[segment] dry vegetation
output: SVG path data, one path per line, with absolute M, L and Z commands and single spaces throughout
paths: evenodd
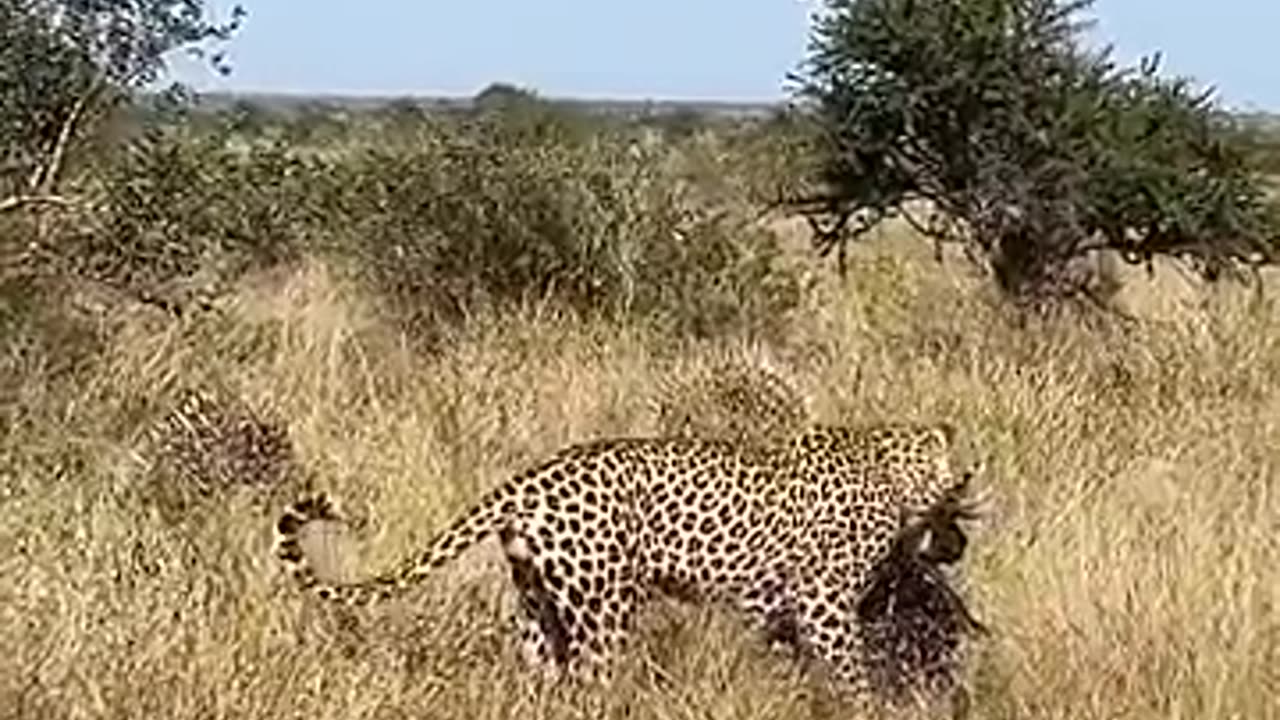
M 506 475 L 575 440 L 698 429 L 743 437 L 784 435 L 806 416 L 833 423 L 878 418 L 952 421 L 990 468 L 980 485 L 990 501 L 958 580 L 992 634 L 977 645 L 967 679 L 973 718 L 1279 718 L 1280 611 L 1280 308 L 1272 298 L 1200 287 L 1161 267 L 1155 282 L 1136 276 L 1116 298 L 1139 319 L 1071 318 L 1020 325 L 963 262 L 935 263 L 926 244 L 896 227 L 856 251 L 844 281 L 813 264 L 800 221 L 753 222 L 759 203 L 802 175 L 785 132 L 696 132 L 679 140 L 539 116 L 465 123 L 364 118 L 309 146 L 173 127 L 104 160 L 91 212 L 59 218 L 29 261 L 61 279 L 50 285 L 0 282 L 0 501 L 4 506 L 0 563 L 0 717 L 700 717 L 804 717 L 833 711 L 822 696 L 725 613 L 667 602 L 650 612 L 616 693 L 540 694 L 510 657 L 506 571 L 492 549 L 479 551 L 401 603 L 361 613 L 318 607 L 288 585 L 269 553 L 271 523 L 284 502 L 311 487 L 339 497 L 351 534 L 316 533 L 309 541 L 336 573 L 367 574 L 422 546 L 449 516 Z M 782 385 L 743 395 L 722 360 L 744 352 L 775 367 Z M 741 421 L 758 403 L 783 403 L 796 388 L 806 400 L 759 423 Z M 0 224 L 0 238 L 25 248 L 30 226 Z M 212 286 L 213 310 L 189 301 Z
M 0 483 L 5 521 L 0 528 L 0 716 L 16 718 L 695 717 L 807 717 L 824 709 L 821 698 L 740 630 L 735 618 L 671 603 L 650 613 L 619 692 L 573 697 L 537 695 L 511 660 L 505 632 L 506 578 L 492 551 L 481 550 L 404 602 L 369 612 L 339 612 L 309 604 L 285 582 L 269 556 L 269 526 L 280 501 L 308 484 L 332 491 L 355 520 L 359 559 L 346 570 L 380 568 L 424 542 L 452 513 L 506 474 L 573 440 L 655 431 L 652 396 L 670 367 L 689 368 L 707 349 L 640 326 L 533 311 L 475 318 L 431 355 L 413 351 L 360 290 L 314 260 L 286 272 L 245 277 L 216 316 L 166 320 L 145 306 L 116 317 L 107 342 L 77 368 L 64 368 L 56 347 L 7 348 L 6 428 L 0 448 Z M 1280 555 L 1280 313 L 1275 304 L 1218 293 L 1155 321 L 1092 329 L 1070 322 L 1016 328 L 956 264 L 935 265 L 924 247 L 881 240 L 861 249 L 843 288 L 831 279 L 812 289 L 787 331 L 768 348 L 810 396 L 812 413 L 826 421 L 889 417 L 952 420 L 989 459 L 991 509 L 966 556 L 967 594 L 994 634 L 979 646 L 971 674 L 973 718 L 1275 718 L 1280 690 Z M 144 432 L 189 385 L 228 387 L 251 407 L 286 421 L 302 472 L 274 489 L 245 484 L 191 500 L 177 518 L 157 503 Z
M 943 5 L 831 3 L 851 13 L 816 27 L 809 98 L 832 110 L 741 122 L 688 115 L 636 118 L 595 115 L 498 83 L 478 95 L 472 109 L 426 111 L 411 100 L 356 112 L 318 105 L 283 114 L 248 103 L 208 113 L 140 94 L 169 51 L 209 44 L 211 65 L 243 16 L 206 20 L 202 0 L 88 3 L 0 1 L 0 583 L 0 720 L 107 718 L 798 718 L 848 715 L 728 613 L 669 601 L 650 609 L 612 691 L 538 686 L 513 659 L 508 573 L 495 547 L 480 548 L 399 601 L 364 611 L 321 606 L 291 586 L 270 552 L 272 525 L 284 503 L 317 488 L 337 498 L 348 525 L 308 526 L 303 544 L 331 574 L 365 576 L 420 548 L 459 510 L 501 479 L 571 442 L 611 436 L 693 432 L 772 441 L 807 421 L 944 420 L 961 430 L 963 461 L 984 457 L 981 517 L 953 582 L 991 633 L 976 640 L 963 677 L 969 718 L 1280 719 L 1280 300 L 1182 278 L 1167 266 L 1113 285 L 1121 269 L 1075 273 L 1086 239 L 1133 251 L 1129 230 L 1143 230 L 1139 251 L 1199 253 L 1210 278 L 1230 259 L 1269 258 L 1277 219 L 1254 186 L 1256 170 L 1277 172 L 1280 140 L 1264 126 L 1239 126 L 1240 156 L 1179 81 L 1112 84 L 1091 60 L 1077 67 L 1070 16 L 1090 3 L 1049 0 Z M 845 250 L 841 234 L 809 235 L 798 218 L 761 220 L 763 208 L 882 211 L 939 186 L 945 218 L 965 220 L 1005 296 L 962 261 L 934 262 L 932 248 L 903 226 L 878 226 L 851 250 L 846 277 L 815 261 L 812 248 Z M 1066 297 L 1085 287 L 1127 313 L 1015 314 L 1006 300 Z M 746 354 L 777 371 L 761 386 L 722 361 Z

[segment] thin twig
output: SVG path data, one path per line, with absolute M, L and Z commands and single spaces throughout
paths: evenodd
M 45 195 L 16 195 L 0 200 L 0 214 L 15 211 L 24 207 L 34 205 L 45 205 L 61 207 L 71 207 L 74 203 L 73 199 L 60 195 L 43 194 Z
M 50 195 L 64 162 L 66 153 L 79 122 L 90 102 L 98 93 L 102 86 L 105 78 L 104 70 L 98 73 L 86 91 L 79 97 L 61 126 L 48 161 L 39 170 L 38 174 L 33 175 L 29 189 L 33 194 Z
M 924 237 L 936 240 L 942 242 L 949 242 L 955 240 L 946 233 L 938 231 L 932 228 L 928 227 L 917 218 L 911 211 L 904 208 L 900 214 L 915 231 Z

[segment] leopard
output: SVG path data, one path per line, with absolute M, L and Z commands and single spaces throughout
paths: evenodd
M 982 465 L 955 472 L 949 460 L 956 430 L 948 423 L 882 422 L 860 426 L 815 425 L 772 448 L 692 437 L 629 437 L 592 440 L 569 446 L 496 486 L 448 525 L 426 549 L 381 574 L 348 583 L 323 580 L 307 558 L 299 537 L 309 522 L 341 520 L 333 500 L 325 493 L 310 494 L 287 507 L 276 523 L 275 555 L 301 590 L 346 606 L 362 606 L 397 597 L 483 539 L 495 535 L 502 547 L 518 597 L 519 653 L 525 662 L 555 675 L 610 680 L 613 661 L 627 646 L 636 614 L 658 594 L 727 605 L 768 638 L 787 637 L 809 666 L 816 666 L 839 695 L 861 700 L 874 693 L 859 615 L 882 565 L 905 541 L 923 546 L 930 527 L 944 523 Z M 943 561 L 957 558 L 954 535 L 935 545 Z
M 785 442 L 812 423 L 811 400 L 800 388 L 793 372 L 761 348 L 735 348 L 707 350 L 691 367 L 680 368 L 657 384 L 653 404 L 658 432 L 664 435 L 708 438 L 761 445 Z M 901 545 L 908 551 L 895 556 L 905 560 L 922 560 L 925 565 L 953 565 L 963 557 L 969 539 L 959 523 L 979 519 L 976 504 L 959 502 L 941 506 L 930 517 L 930 521 L 919 525 L 918 532 Z
M 772 360 L 762 351 L 728 350 L 718 352 L 710 351 L 694 356 L 697 360 L 675 368 L 655 383 L 652 401 L 657 432 L 665 436 L 691 436 L 765 445 L 788 441 L 812 421 L 808 398 L 800 389 L 794 375 L 784 364 Z

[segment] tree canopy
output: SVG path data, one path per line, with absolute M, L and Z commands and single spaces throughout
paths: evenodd
M 182 51 L 207 60 L 215 70 L 223 74 L 230 70 L 218 45 L 231 37 L 246 13 L 236 5 L 225 23 L 211 20 L 202 0 L 0 0 L 0 154 L 0 211 L 36 204 L 58 203 L 55 188 L 67 154 L 91 124 L 117 101 L 158 81 L 171 52 Z
M 1084 258 L 1106 248 L 1135 263 L 1166 255 L 1185 259 L 1210 279 L 1277 258 L 1280 222 L 1247 153 L 1209 93 L 1186 79 L 1161 76 L 1157 57 L 1127 68 L 1112 61 L 1110 48 L 1090 49 L 1083 37 L 1090 0 L 829 0 L 815 18 L 807 57 L 794 77 L 797 97 L 821 127 L 820 193 L 795 202 L 811 218 L 819 251 L 844 253 L 846 243 L 888 218 L 902 216 L 936 241 L 964 243 L 970 257 L 988 267 L 1002 290 L 1014 298 L 1040 304 L 1090 293 L 1092 278 Z

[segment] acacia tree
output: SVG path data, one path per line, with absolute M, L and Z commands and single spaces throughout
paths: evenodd
M 1251 163 L 1208 91 L 1196 90 L 1187 79 L 1161 77 L 1156 59 L 1125 69 L 1111 59 L 1110 48 L 1091 50 L 1081 41 L 1091 0 L 828 0 L 815 18 L 808 55 L 795 76 L 797 96 L 821 129 L 820 193 L 794 202 L 810 219 L 819 252 L 844 255 L 846 244 L 888 218 L 902 216 L 935 241 L 963 243 L 971 258 L 989 268 L 1002 291 L 1043 308 L 1091 291 L 1091 264 L 1080 262 L 1097 250 L 1114 249 L 1132 263 L 1166 255 L 1185 259 L 1210 279 L 1277 258 L 1280 222 Z
M 181 51 L 207 59 L 215 70 L 224 74 L 229 70 L 216 44 L 229 39 L 245 15 L 240 5 L 233 8 L 228 21 L 219 23 L 209 18 L 203 0 L 0 0 L 0 213 L 30 206 L 65 204 L 68 200 L 57 192 L 66 155 L 106 111 L 157 81 L 171 52 Z

